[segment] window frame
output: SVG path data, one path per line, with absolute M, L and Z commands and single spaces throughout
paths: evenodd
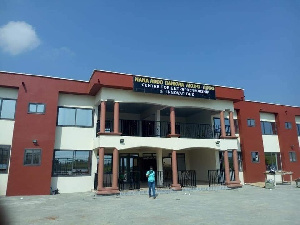
M 5 147 L 3 148 L 7 147 L 8 154 L 7 159 L 7 167 L 5 171 L 4 170 L 0 170 L 0 174 L 7 174 L 8 173 L 10 158 L 10 154 L 11 146 L 9 145 L 0 145 L 0 147 Z
M 52 163 L 52 167 L 51 176 L 54 177 L 78 177 L 91 176 L 92 172 L 92 150 L 78 150 L 60 149 L 54 149 L 53 154 Z M 88 152 L 89 154 L 88 158 L 89 160 L 88 165 L 89 173 L 87 174 L 81 174 L 77 175 L 72 172 L 72 175 L 66 175 L 58 174 L 54 174 L 54 168 L 55 152 L 58 151 L 66 151 L 73 152 L 73 157 L 72 164 L 74 164 L 74 152 L 77 151 L 81 151 Z M 98 165 L 97 167 L 97 174 L 98 172 Z
M 290 122 L 285 122 L 285 129 L 290 130 L 292 129 L 292 123 Z
M 276 122 L 264 121 L 261 120 L 260 122 L 261 126 L 262 135 L 278 135 L 277 130 Z M 270 123 L 272 131 L 272 134 L 266 133 L 265 123 Z M 274 127 L 273 125 L 274 123 Z
M 296 152 L 294 151 L 289 151 L 289 158 L 290 162 L 297 162 Z
M 46 104 L 44 103 L 35 103 L 29 102 L 28 105 L 28 109 L 27 113 L 30 114 L 45 114 L 46 110 Z M 43 112 L 31 112 L 30 109 L 30 105 L 35 105 L 37 107 L 39 105 L 43 105 L 44 107 L 44 108 Z
M 300 124 L 296 123 L 297 131 L 297 135 L 300 136 Z
M 279 152 L 264 152 L 265 160 L 266 161 L 266 154 L 270 154 L 272 158 L 273 153 L 275 156 L 276 170 L 274 171 L 282 171 L 282 162 L 281 153 Z M 280 160 L 278 163 L 278 157 L 279 155 L 279 160 Z M 266 171 L 269 171 L 271 170 L 269 170 L 266 168 Z M 266 163 L 265 164 L 266 167 Z
M 251 162 L 254 163 L 260 163 L 260 159 L 259 152 L 257 151 L 251 151 Z M 253 161 L 252 153 L 257 153 L 258 159 L 258 161 Z
M 76 107 L 72 107 L 58 106 L 57 111 L 57 117 L 56 126 L 63 127 L 71 127 L 88 128 L 93 128 L 94 126 L 94 108 L 86 108 Z M 59 114 L 59 110 L 60 108 L 73 109 L 75 109 L 75 125 L 59 125 L 58 122 Z M 76 125 L 76 123 L 77 109 L 86 110 L 91 110 L 92 112 L 92 121 L 91 126 L 88 126 Z
M 42 155 L 42 149 L 38 148 L 26 148 L 24 151 L 24 152 L 23 166 L 39 166 L 41 165 Z M 33 164 L 33 156 L 31 159 L 31 163 L 29 164 L 25 164 L 26 155 L 26 151 L 27 151 L 29 150 L 33 151 L 32 153 L 34 153 L 34 151 L 38 151 L 39 151 L 40 155 L 39 153 L 39 163 L 37 164 Z
M 249 118 L 247 120 L 247 126 L 250 127 L 255 127 L 256 125 L 255 119 Z M 253 123 L 254 124 L 251 123 L 252 121 Z
M 16 109 L 17 103 L 17 99 L 7 98 L 0 98 L 0 120 L 7 120 L 14 121 L 15 119 Z M 2 114 L 3 100 L 14 100 L 15 102 L 14 114 L 12 119 L 10 118 L 2 118 Z

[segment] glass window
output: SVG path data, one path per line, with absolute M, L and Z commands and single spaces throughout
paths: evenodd
M 32 113 L 41 114 L 45 113 L 45 104 L 39 103 L 29 103 L 28 109 L 28 113 Z
M 239 130 L 238 121 L 237 119 L 234 119 L 235 133 L 238 134 L 239 134 Z
M 259 161 L 259 153 L 257 152 L 251 152 L 252 162 L 258 163 Z
M 265 155 L 265 160 L 266 170 L 272 170 L 270 169 L 277 170 L 281 170 L 281 160 L 280 153 L 276 153 L 266 152 Z
M 243 170 L 242 154 L 242 152 L 237 152 L 238 154 L 238 161 L 239 171 L 242 172 Z
M 294 152 L 289 152 L 290 162 L 296 162 L 297 161 L 296 158 L 296 153 Z
M 112 173 L 112 169 L 113 155 L 111 154 L 105 154 L 104 157 L 104 173 L 106 174 L 110 174 Z
M 247 123 L 248 127 L 255 127 L 255 120 L 253 119 L 247 119 Z
M 24 161 L 24 165 L 40 165 L 41 163 L 41 149 L 25 149 Z
M 93 125 L 93 110 L 91 109 L 89 109 L 73 108 L 59 107 L 58 110 L 58 120 L 57 125 L 60 126 L 73 126 L 88 127 L 92 127 Z
M 185 154 L 183 153 L 177 153 L 177 165 L 178 171 L 185 171 L 186 169 L 185 158 Z
M 296 124 L 297 128 L 297 131 L 299 137 L 300 135 L 300 124 Z
M 0 119 L 14 119 L 15 115 L 16 101 L 17 100 L 5 99 L 0 99 Z
M 10 152 L 10 146 L 2 145 L 0 145 L 0 173 L 7 173 L 8 171 L 9 160 Z
M 214 138 L 220 138 L 221 133 L 221 129 L 220 118 L 215 117 L 213 118 L 214 122 Z M 225 128 L 226 136 L 230 136 L 231 134 L 230 127 L 230 123 L 228 118 L 224 118 L 225 124 Z
M 276 124 L 275 122 L 261 121 L 261 126 L 262 134 L 265 135 L 270 135 L 277 134 Z
M 76 151 L 78 150 L 72 151 L 65 150 L 59 151 L 61 150 L 55 150 L 54 153 L 53 165 L 52 174 L 54 176 L 75 176 L 90 175 L 91 173 L 91 151 Z
M 292 125 L 291 122 L 285 122 L 285 128 L 288 129 L 292 129 Z

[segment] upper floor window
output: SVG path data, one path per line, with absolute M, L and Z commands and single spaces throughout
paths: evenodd
M 297 131 L 299 137 L 300 135 L 300 124 L 296 124 L 297 128 Z
M 292 126 L 291 122 L 285 122 L 285 129 L 292 129 Z
M 255 127 L 255 120 L 253 119 L 247 119 L 247 123 L 248 127 Z
M 9 155 L 10 151 L 10 146 L 2 145 L 0 145 L 0 173 L 7 173 L 8 171 L 9 159 L 10 153 Z
M 91 173 L 91 151 L 83 150 L 74 150 L 76 151 L 70 150 L 55 150 L 54 154 L 52 174 L 54 176 L 71 176 L 90 175 Z M 105 169 L 107 169 L 107 161 L 105 161 Z
M 41 149 L 25 149 L 24 160 L 24 165 L 32 165 L 37 166 L 41 164 Z
M 296 162 L 297 161 L 296 158 L 296 153 L 294 152 L 289 152 L 290 162 Z
M 265 135 L 272 135 L 277 134 L 276 124 L 275 122 L 261 121 L 260 124 L 261 122 L 261 126 L 262 134 Z
M 44 114 L 45 112 L 45 104 L 39 103 L 29 103 L 28 108 L 28 113 L 40 114 Z
M 0 97 L 0 119 L 7 119 L 14 120 L 15 116 L 16 100 L 12 99 L 1 99 Z
M 234 119 L 234 123 L 235 131 L 236 134 L 239 134 L 239 130 L 238 121 L 237 119 Z
M 75 108 L 59 107 L 58 110 L 58 116 L 57 125 L 60 126 L 69 126 L 88 127 L 92 127 L 93 125 L 93 109 L 81 108 Z

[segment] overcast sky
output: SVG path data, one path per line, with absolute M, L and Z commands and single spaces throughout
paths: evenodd
M 172 0 L 154 0 L 150 1 L 136 0 L 117 1 L 111 0 L 94 1 L 56 0 L 47 1 L 33 0 L 0 0 L 0 70 L 24 73 L 37 74 L 84 80 L 89 80 L 93 70 L 98 69 L 178 80 L 245 88 L 246 99 L 267 102 L 300 106 L 299 90 L 300 78 L 300 1 L 280 0 L 241 1 L 237 0 L 215 1 L 209 0 L 205 1 L 193 0 L 186 1 Z

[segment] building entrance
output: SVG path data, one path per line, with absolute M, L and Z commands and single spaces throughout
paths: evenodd
M 157 169 L 156 154 L 154 153 L 143 153 L 143 156 L 141 158 L 141 181 L 146 182 L 147 182 L 146 172 L 150 169 L 150 166 L 152 166 L 154 171 L 157 171 Z

